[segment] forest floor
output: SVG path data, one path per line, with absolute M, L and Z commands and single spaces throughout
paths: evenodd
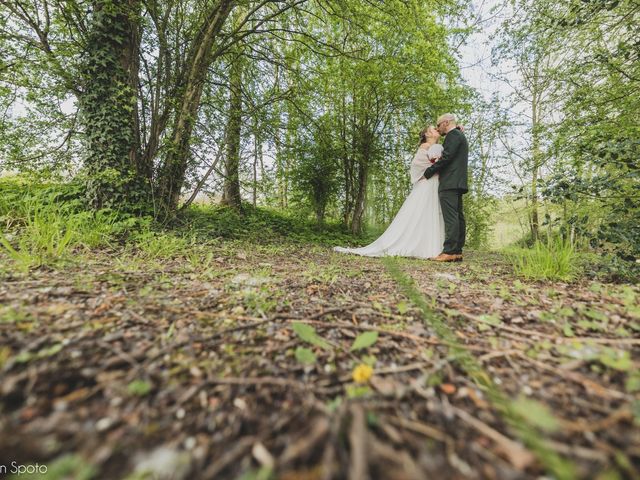
M 327 247 L 290 244 L 262 244 L 222 240 L 203 249 L 171 258 L 154 258 L 128 251 L 102 251 L 62 268 L 41 268 L 22 275 L 5 270 L 0 292 L 0 465 L 36 463 L 47 466 L 48 478 L 297 479 L 411 479 L 640 478 L 640 375 L 640 291 L 639 286 L 580 281 L 574 283 L 528 282 L 514 277 L 510 264 L 498 253 L 470 252 L 463 263 L 441 264 L 415 259 L 386 260 L 335 254 Z

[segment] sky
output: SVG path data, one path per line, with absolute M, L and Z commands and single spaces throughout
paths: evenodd
M 461 72 L 464 79 L 468 84 L 483 94 L 488 101 L 495 92 L 506 96 L 509 92 L 509 87 L 503 82 L 496 79 L 500 67 L 491 65 L 491 35 L 495 33 L 506 9 L 503 2 L 495 0 L 474 0 L 472 4 L 476 19 L 477 29 L 459 49 Z M 498 11 L 492 11 L 495 7 Z
M 472 5 L 475 17 L 476 30 L 458 50 L 462 78 L 470 86 L 480 93 L 487 102 L 497 95 L 502 109 L 509 105 L 510 115 L 520 116 L 528 111 L 528 104 L 513 101 L 511 85 L 518 85 L 521 79 L 514 66 L 503 60 L 494 65 L 492 61 L 492 46 L 496 43 L 492 37 L 511 12 L 508 5 L 498 0 L 473 0 Z M 489 190 L 492 194 L 500 196 L 512 192 L 512 185 L 520 183 L 515 167 L 509 159 L 506 149 L 499 144 L 494 146 L 495 152 L 490 161 L 492 162 L 491 173 L 495 181 L 490 183 Z M 514 127 L 503 131 L 501 137 L 505 143 L 519 151 L 527 143 L 522 131 Z

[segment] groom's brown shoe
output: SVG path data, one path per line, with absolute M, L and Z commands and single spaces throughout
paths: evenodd
M 434 261 L 441 262 L 451 262 L 460 261 L 462 260 L 462 256 L 461 255 L 449 254 L 443 252 L 436 257 L 433 258 Z M 458 261 L 458 257 L 460 257 L 460 258 Z

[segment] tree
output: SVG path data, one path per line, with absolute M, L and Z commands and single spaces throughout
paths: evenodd
M 310 28 L 322 31 L 327 42 L 341 47 L 343 54 L 318 58 L 307 53 L 300 58 L 301 69 L 308 73 L 298 86 L 305 91 L 316 93 L 295 104 L 303 110 L 300 115 L 316 119 L 328 113 L 335 117 L 334 128 L 326 134 L 335 139 L 340 162 L 341 189 L 338 193 L 341 201 L 343 220 L 355 234 L 363 230 L 369 182 L 377 169 L 387 171 L 391 161 L 388 156 L 394 145 L 415 148 L 418 134 L 427 118 L 434 118 L 445 108 L 463 107 L 464 91 L 456 87 L 457 73 L 454 61 L 445 47 L 447 31 L 437 24 L 437 15 L 442 7 L 427 1 L 411 3 L 397 1 L 379 5 L 347 2 L 342 13 L 320 12 L 317 25 L 311 22 Z M 389 138 L 385 134 L 389 129 L 400 130 L 405 134 L 398 138 Z M 434 11 L 432 19 L 419 12 Z
M 531 112 L 543 121 L 538 131 L 542 133 L 531 144 L 533 153 L 544 151 L 540 156 L 532 155 L 532 167 L 538 166 L 549 160 L 546 170 L 531 187 L 534 194 L 538 185 L 542 187 L 542 195 L 558 210 L 546 220 L 556 226 L 564 237 L 583 245 L 616 252 L 629 259 L 640 255 L 640 234 L 638 226 L 639 146 L 636 139 L 640 137 L 637 118 L 640 113 L 640 66 L 637 41 L 640 30 L 636 19 L 640 9 L 636 2 L 614 0 L 601 2 L 571 0 L 562 4 L 545 0 L 534 2 L 515 2 L 515 13 L 504 30 L 512 44 L 522 40 L 536 56 L 527 59 L 528 69 L 535 74 L 524 78 L 540 88 L 531 91 L 527 99 L 541 108 Z M 547 115 L 539 116 L 543 109 Z
M 185 63 L 174 100 L 178 106 L 174 120 L 166 155 L 160 167 L 157 194 L 162 209 L 171 212 L 177 207 L 184 180 L 190 154 L 189 150 L 192 132 L 199 110 L 201 98 L 209 66 L 220 54 L 220 48 L 214 49 L 214 43 L 221 31 L 233 7 L 233 2 L 229 0 L 222 0 L 214 2 L 210 2 L 205 8 L 195 36 L 191 42 Z
M 519 158 L 515 168 L 523 170 L 524 175 L 517 173 L 525 183 L 522 188 L 526 193 L 528 221 L 531 239 L 535 241 L 540 237 L 539 195 L 538 187 L 543 167 L 550 161 L 550 154 L 545 145 L 545 132 L 551 120 L 555 105 L 552 96 L 557 85 L 555 77 L 549 72 L 558 58 L 551 49 L 554 38 L 549 30 L 531 28 L 531 16 L 537 15 L 533 0 L 519 0 L 512 3 L 513 15 L 504 21 L 500 33 L 501 39 L 495 51 L 496 59 L 513 64 L 519 77 L 515 82 L 506 75 L 502 79 L 512 87 L 512 108 L 527 139 L 522 145 L 505 145 L 512 154 Z
M 29 81 L 24 90 L 35 93 L 41 86 L 34 73 L 45 72 L 56 86 L 58 98 L 76 98 L 80 107 L 79 125 L 61 144 L 69 146 L 76 137 L 86 141 L 66 157 L 71 170 L 78 170 L 77 158 L 83 158 L 94 206 L 134 202 L 145 196 L 161 219 L 173 215 L 185 190 L 223 188 L 225 202 L 240 207 L 242 187 L 251 181 L 255 204 L 261 191 L 266 202 L 276 200 L 286 208 L 294 197 L 312 199 L 318 221 L 339 211 L 354 233 L 363 230 L 370 182 L 376 181 L 376 191 L 385 191 L 385 178 L 391 171 L 399 185 L 406 157 L 426 119 L 450 108 L 464 111 L 465 92 L 458 84 L 456 61 L 445 46 L 452 31 L 441 20 L 465 10 L 464 2 L 441 5 L 431 0 L 366 3 L 349 0 L 314 1 L 308 0 L 235 2 L 230 0 L 105 0 L 31 3 L 1 2 L 0 31 L 9 40 L 9 59 L 38 58 L 38 68 L 20 64 Z M 318 155 L 318 167 L 340 167 L 327 186 L 306 184 L 298 174 L 306 161 L 313 165 L 311 156 L 303 157 L 296 143 L 304 132 L 304 155 Z M 109 194 L 116 178 L 123 186 L 123 196 Z M 10 124 L 6 135 L 25 135 Z M 22 87 L 12 78 L 7 83 L 18 92 Z M 78 113 L 69 107 L 68 124 Z M 272 196 L 266 187 L 275 184 L 277 194 Z M 388 195 L 396 204 L 401 194 Z M 242 159 L 253 158 L 252 168 Z M 81 64 L 74 59 L 83 51 Z M 38 137 L 26 145 L 38 145 Z M 217 169 L 223 159 L 224 173 Z M 126 199 L 134 191 L 139 197 Z M 273 169 L 268 163 L 274 153 Z M 16 21 L 8 16 L 18 12 Z
M 101 0 L 94 2 L 87 43 L 87 50 L 84 74 L 84 89 L 80 98 L 80 112 L 87 145 L 85 163 L 87 183 L 87 195 L 90 204 L 96 208 L 107 206 L 120 206 L 135 202 L 133 197 L 135 186 L 140 187 L 144 183 L 135 181 L 144 170 L 140 163 L 137 87 L 138 77 L 140 38 L 139 27 L 140 2 L 136 0 Z

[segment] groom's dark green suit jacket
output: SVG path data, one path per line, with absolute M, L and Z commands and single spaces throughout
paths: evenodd
M 468 143 L 464 133 L 456 128 L 454 128 L 446 135 L 443 145 L 443 150 L 442 157 L 425 171 L 424 175 L 428 180 L 436 173 L 440 173 L 439 184 L 439 191 L 450 190 L 456 190 L 464 193 L 468 192 Z

